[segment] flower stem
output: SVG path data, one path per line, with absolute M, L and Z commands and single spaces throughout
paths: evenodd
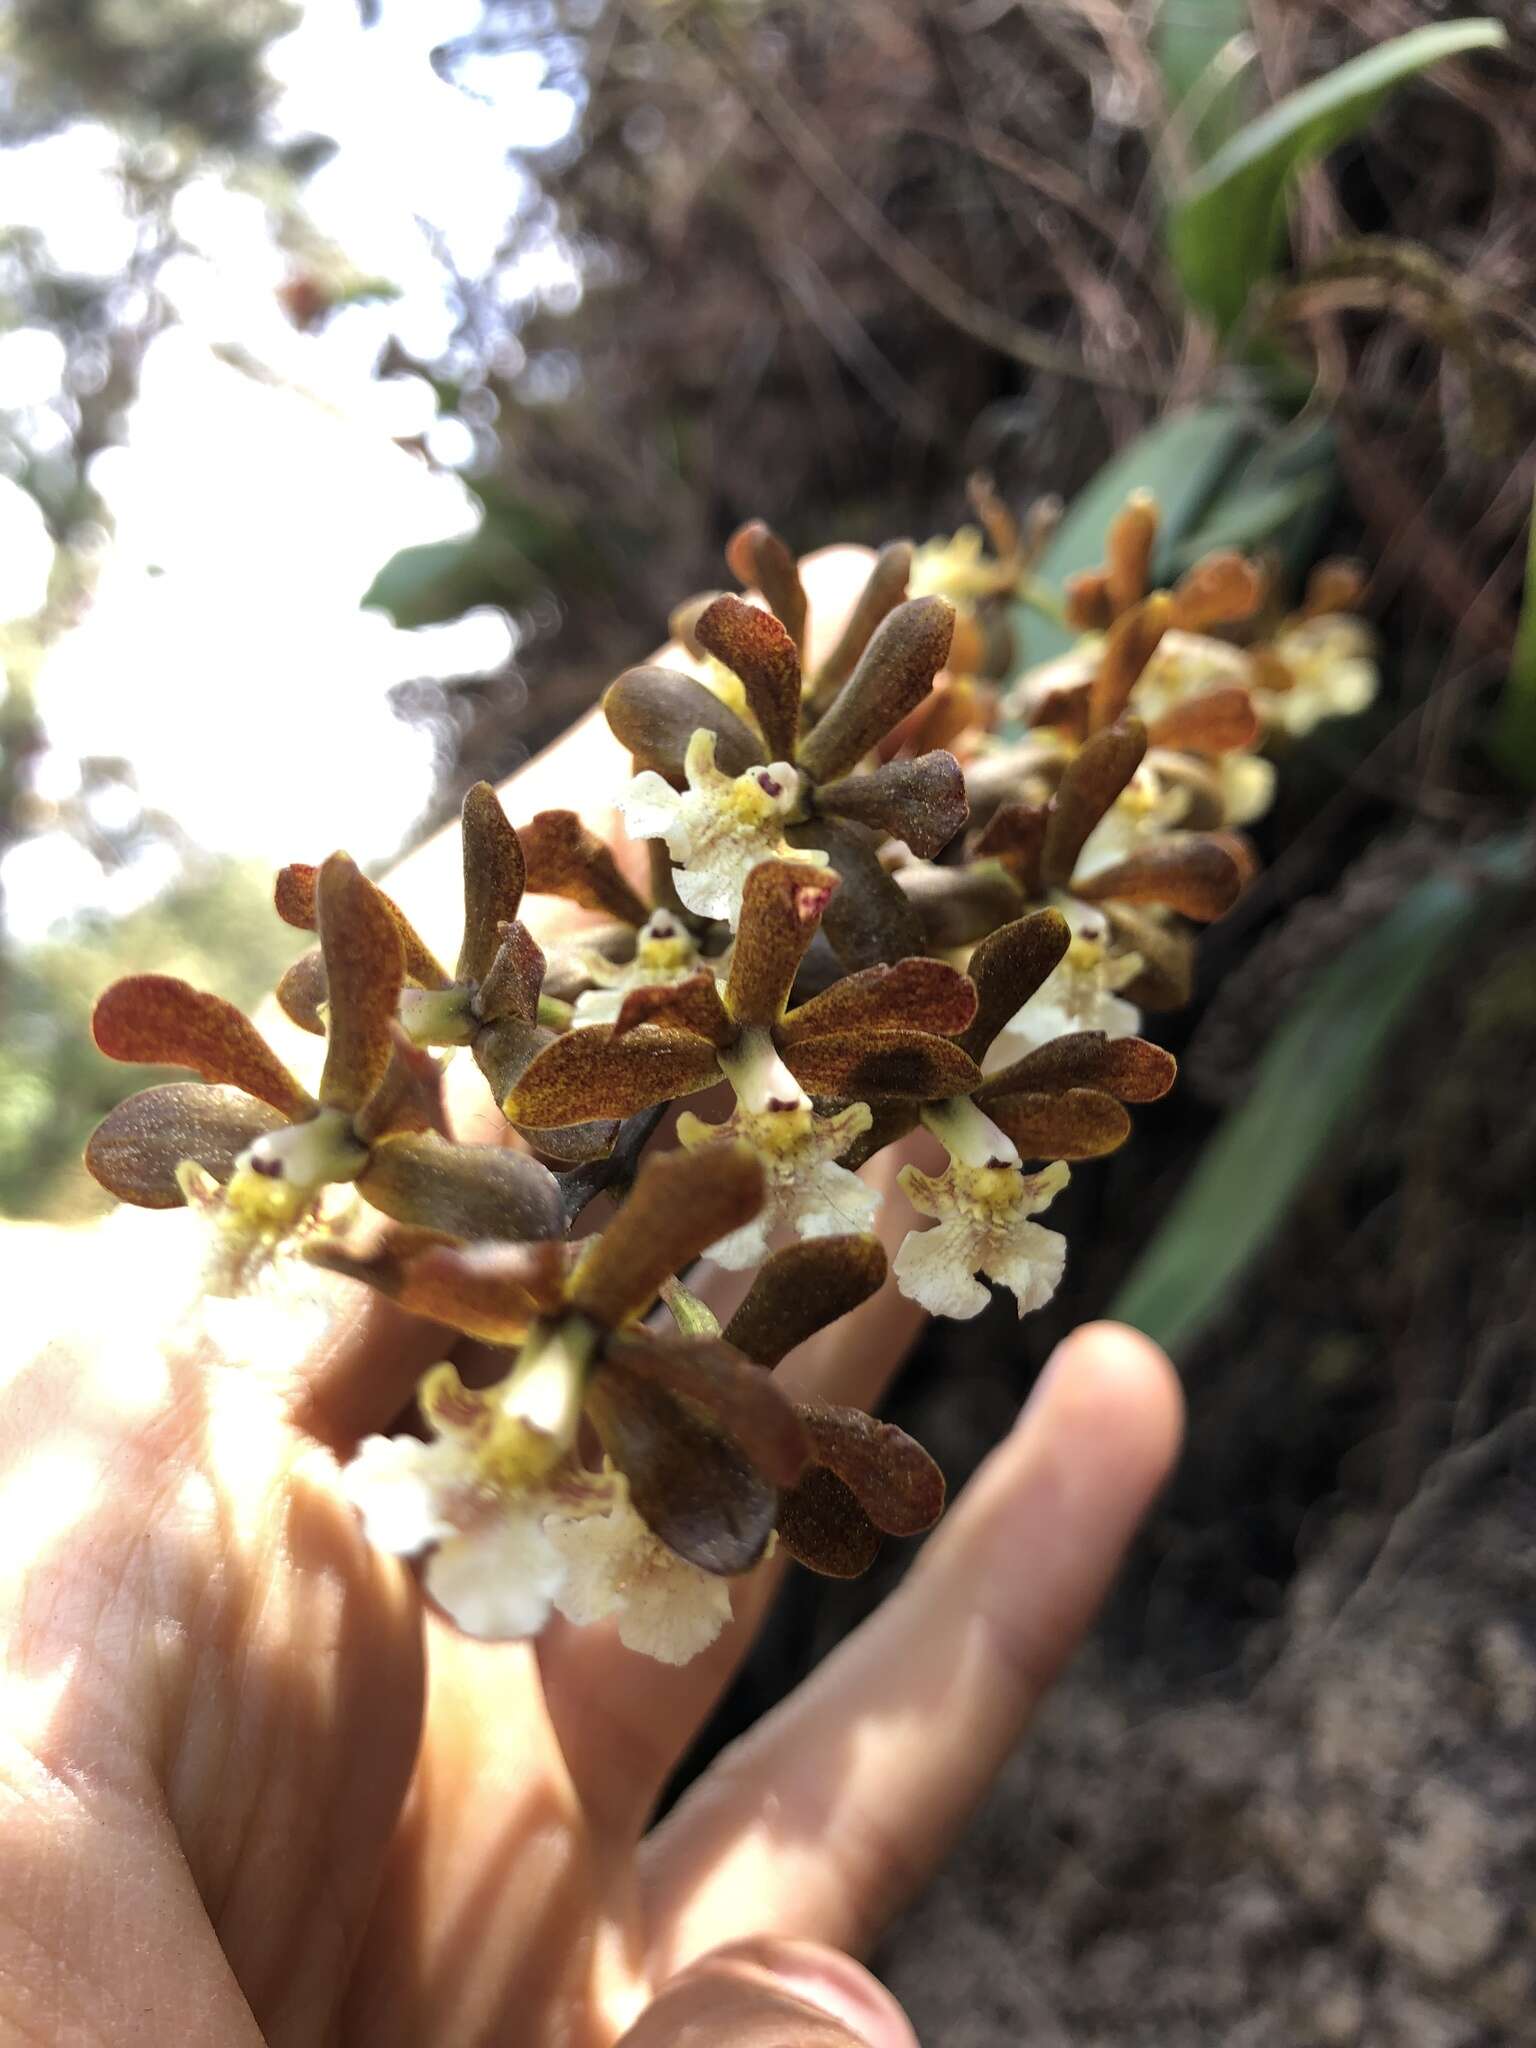
M 1008 1136 L 967 1098 L 959 1097 L 925 1105 L 921 1112 L 922 1121 L 940 1140 L 955 1162 L 972 1167 L 1020 1164 L 1020 1154 Z

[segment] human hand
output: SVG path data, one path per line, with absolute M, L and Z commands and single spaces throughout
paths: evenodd
M 364 1545 L 337 1477 L 358 1439 L 395 1418 L 444 1337 L 320 1275 L 301 1315 L 214 1303 L 176 1324 L 148 1282 L 174 1293 L 174 1220 L 124 1215 L 105 1231 L 70 1284 L 99 1308 L 98 1327 L 11 1380 L 0 1414 L 0 1620 L 8 1650 L 0 1718 L 7 1912 L 0 1922 L 0 2022 L 47 2039 L 433 2043 L 513 2041 L 566 2047 L 834 2048 L 850 2036 L 897 2048 L 912 2038 L 890 1998 L 840 1951 L 863 1948 L 939 1857 L 1087 1620 L 1177 1444 L 1179 1398 L 1167 1363 L 1138 1337 L 1106 1327 L 1079 1332 L 1050 1365 L 1020 1425 L 964 1493 L 896 1597 L 646 1836 L 657 1794 L 747 1648 L 776 1578 L 771 1565 L 736 1588 L 737 1623 L 707 1654 L 679 1672 L 629 1654 L 607 1630 L 551 1628 L 536 1647 L 468 1642 L 423 1608 L 408 1574 Z M 888 1289 L 779 1368 L 795 1395 L 874 1405 L 917 1321 L 913 1307 Z M 514 782 L 513 819 L 614 782 L 607 729 L 589 720 Z M 430 939 L 456 896 L 446 840 L 416 856 L 389 885 Z M 486 1139 L 505 1130 L 461 1060 L 460 1135 Z M 524 913 L 544 940 L 577 913 L 546 899 Z M 820 568 L 834 595 L 857 581 L 845 550 Z
M 238 1357 L 239 1320 L 193 1317 L 168 1341 L 139 1326 L 47 1355 L 9 1383 L 0 1424 L 0 1622 L 7 1648 L 0 1728 L 6 1914 L 0 1922 L 0 2029 L 51 2042 L 367 2043 L 369 2048 L 508 2041 L 540 2048 L 833 2048 L 852 2039 L 904 2048 L 912 2036 L 886 1993 L 840 1951 L 864 1948 L 940 1857 L 1086 1624 L 1177 1445 L 1180 1403 L 1170 1368 L 1145 1340 L 1109 1324 L 1081 1330 L 1057 1351 L 1015 1429 L 967 1487 L 895 1595 L 646 1835 L 655 1796 L 748 1646 L 774 1582 L 770 1565 L 737 1590 L 737 1622 L 704 1657 L 678 1671 L 630 1654 L 605 1630 L 551 1629 L 535 1646 L 467 1641 L 424 1610 L 408 1572 L 365 1545 L 339 1484 L 339 1464 L 363 1429 L 386 1424 L 431 1346 L 337 1282 L 322 1329 L 285 1360 L 278 1327 L 259 1325 L 260 1365 Z M 873 1398 L 892 1361 L 876 1356 L 878 1299 L 782 1367 L 806 1391 Z

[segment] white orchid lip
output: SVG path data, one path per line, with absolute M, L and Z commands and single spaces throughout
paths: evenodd
M 314 1117 L 258 1137 L 238 1158 L 224 1194 L 227 1214 L 241 1223 L 262 1229 L 283 1230 L 299 1221 L 324 1187 L 355 1180 L 369 1162 L 369 1149 L 356 1138 L 349 1113 L 323 1108 Z
M 678 1121 L 678 1140 L 687 1151 L 733 1139 L 748 1143 L 764 1168 L 765 1198 L 757 1217 L 707 1248 L 707 1257 L 726 1270 L 743 1270 L 765 1257 L 771 1232 L 778 1224 L 792 1227 L 802 1238 L 861 1233 L 871 1228 L 881 1197 L 838 1160 L 872 1124 L 869 1105 L 855 1102 L 829 1116 L 820 1116 L 781 1059 L 766 1027 L 752 1027 L 719 1058 L 737 1096 L 737 1108 L 724 1123 L 711 1126 L 686 1110 Z
M 743 1110 L 752 1114 L 808 1108 L 810 1099 L 782 1059 L 766 1026 L 752 1026 L 742 1032 L 735 1045 L 720 1052 L 720 1067 L 730 1081 Z
M 639 987 L 669 986 L 688 979 L 704 962 L 698 945 L 689 929 L 669 910 L 656 910 L 638 930 L 632 959 L 622 962 L 611 961 L 593 949 L 577 949 L 574 956 L 587 976 L 595 985 L 576 996 L 571 1021 L 579 1025 L 615 1022 L 628 992 Z
M 1025 1175 L 1016 1146 L 970 1100 L 957 1099 L 924 1107 L 923 1120 L 951 1153 L 944 1174 L 930 1177 L 911 1165 L 902 1169 L 898 1180 L 917 1211 L 936 1220 L 934 1228 L 908 1233 L 891 1264 L 900 1291 L 936 1315 L 964 1318 L 976 1315 L 988 1304 L 988 1291 L 975 1276 L 983 1273 L 1014 1292 L 1021 1314 L 1044 1305 L 1054 1293 L 1065 1267 L 1066 1239 L 1031 1220 L 1069 1181 L 1068 1167 L 1059 1161 L 1032 1175 Z
M 1007 1135 L 968 1098 L 954 1098 L 925 1106 L 921 1112 L 923 1123 L 938 1136 L 953 1160 L 973 1168 L 1020 1165 L 1020 1153 Z
M 803 778 L 792 763 L 778 761 L 729 777 L 715 766 L 716 738 L 708 728 L 699 728 L 690 739 L 683 763 L 688 789 L 680 793 L 653 770 L 636 777 L 619 804 L 630 837 L 664 839 L 677 869 L 676 886 L 680 902 L 697 915 L 722 918 L 735 927 L 747 878 L 757 864 L 774 858 L 824 866 L 824 852 L 790 847 L 782 834 L 804 816 Z

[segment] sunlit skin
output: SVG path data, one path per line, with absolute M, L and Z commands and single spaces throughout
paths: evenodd
M 737 1623 L 704 1657 L 677 1671 L 627 1653 L 608 1630 L 551 1629 L 535 1648 L 464 1641 L 424 1610 L 409 1570 L 366 1549 L 338 1484 L 339 1459 L 395 1418 L 444 1340 L 337 1281 L 338 1315 L 317 1331 L 219 1318 L 193 1338 L 166 1336 L 174 1264 L 197 1219 L 117 1218 L 82 1247 L 70 1294 L 96 1328 L 9 1377 L 0 1409 L 0 1624 L 7 1650 L 0 1700 L 0 2041 L 248 2043 L 635 2048 L 909 2048 L 913 2037 L 888 1997 L 847 1955 L 864 1950 L 940 1858 L 1090 1618 L 1177 1448 L 1181 1408 L 1171 1368 L 1146 1340 L 1107 1324 L 1078 1332 L 1052 1359 L 1018 1425 L 956 1501 L 896 1595 L 648 1834 L 659 1791 L 746 1649 L 775 1577 L 771 1565 L 737 1588 Z M 781 1368 L 795 1395 L 877 1401 L 918 1319 L 889 1288 Z M 584 753 L 608 744 L 590 723 L 507 792 L 513 818 L 552 800 L 538 785 L 592 786 Z M 436 888 L 433 849 L 395 885 L 431 937 Z

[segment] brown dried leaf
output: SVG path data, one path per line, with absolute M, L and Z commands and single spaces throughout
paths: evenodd
M 689 1412 L 665 1390 L 631 1374 L 598 1368 L 587 1391 L 586 1411 L 609 1458 L 628 1480 L 633 1505 L 650 1530 L 675 1554 L 704 1570 L 724 1577 L 749 1571 L 762 1557 L 772 1534 L 779 1496 L 777 1490 L 756 1471 L 735 1444 Z
M 359 1191 L 375 1207 L 397 1220 L 468 1239 L 530 1240 L 560 1237 L 565 1227 L 560 1187 L 546 1167 L 507 1147 L 454 1145 L 432 1135 L 389 1136 L 374 1146 L 358 1182 Z
M 725 1331 L 725 1341 L 760 1366 L 771 1367 L 808 1338 L 858 1307 L 881 1288 L 888 1270 L 886 1255 L 878 1239 L 867 1234 L 808 1239 L 774 1253 L 765 1261 Z
M 1074 1089 L 1061 1093 L 1019 1093 L 987 1098 L 985 1112 L 1006 1134 L 1026 1159 L 1078 1161 L 1101 1157 L 1119 1148 L 1131 1134 L 1131 1120 L 1125 1109 L 1108 1094 L 1094 1089 Z
M 840 886 L 837 873 L 802 862 L 770 859 L 755 866 L 747 878 L 725 993 L 725 1006 L 737 1028 L 776 1024 L 782 1014 L 800 964 Z
M 275 992 L 277 1002 L 289 1019 L 301 1028 L 317 1036 L 325 1036 L 325 1023 L 321 1010 L 328 1000 L 328 988 L 323 955 L 318 947 L 305 952 L 283 972 Z
M 1125 859 L 1074 885 L 1075 894 L 1091 902 L 1110 901 L 1161 905 L 1199 922 L 1213 921 L 1232 907 L 1241 891 L 1243 876 L 1233 850 L 1214 834 L 1170 833 L 1139 848 Z
M 887 763 L 869 773 L 843 777 L 818 791 L 817 808 L 825 815 L 846 819 L 905 842 L 914 854 L 925 859 L 938 855 L 964 828 L 970 816 L 964 776 L 952 753 L 934 750 L 915 759 Z
M 883 546 L 850 613 L 841 635 L 816 673 L 808 694 L 808 706 L 819 714 L 848 679 L 877 627 L 906 596 L 913 551 L 909 541 L 896 541 Z
M 795 646 L 803 654 L 806 642 L 808 603 L 794 555 L 778 535 L 761 519 L 745 523 L 732 536 L 726 547 L 726 562 L 742 584 L 757 588 L 787 630 Z
M 1070 882 L 1080 851 L 1091 833 L 1133 777 L 1145 753 L 1146 733 L 1139 721 L 1127 718 L 1093 735 L 1071 760 L 1051 801 L 1041 852 L 1040 873 L 1046 887 L 1064 887 Z
M 727 593 L 710 605 L 694 624 L 698 642 L 741 680 L 750 709 L 762 734 L 771 760 L 792 761 L 798 734 L 801 696 L 800 658 L 793 637 L 773 614 Z
M 713 1085 L 721 1077 L 716 1049 L 696 1034 L 643 1027 L 615 1040 L 611 1026 L 584 1026 L 561 1035 L 537 1054 L 502 1102 L 508 1120 L 541 1133 L 596 1120 L 627 1117 L 658 1102 L 669 1101 Z
M 722 772 L 734 777 L 762 760 L 761 745 L 744 722 L 699 681 L 681 672 L 660 667 L 640 667 L 625 672 L 608 688 L 602 700 L 602 709 L 615 736 L 635 757 L 639 767 L 653 769 L 677 783 L 683 782 L 685 752 L 694 733 L 703 728 L 715 733 L 717 765 Z
M 355 1115 L 383 1080 L 394 1044 L 393 1027 L 403 979 L 403 958 L 397 922 L 388 903 L 346 854 L 332 854 L 320 869 L 317 888 L 317 922 L 326 969 L 329 1003 L 326 1059 L 317 1095 L 323 1105 Z
M 749 1147 L 733 1141 L 712 1144 L 700 1151 L 648 1155 L 630 1192 L 599 1237 L 591 1242 L 569 1283 L 570 1304 L 610 1329 L 649 1308 L 665 1279 L 677 1274 L 719 1239 L 752 1219 L 763 1204 L 763 1168 Z
M 525 886 L 526 874 L 523 850 L 493 787 L 483 780 L 470 788 L 462 801 L 461 830 L 465 923 L 455 978 L 462 985 L 478 985 L 487 977 L 500 945 L 502 928 L 516 919 Z
M 889 966 L 879 965 L 850 975 L 787 1014 L 777 1038 L 782 1047 L 833 1032 L 860 1030 L 884 1031 L 905 1026 L 951 1038 L 964 1032 L 976 1013 L 976 991 L 969 977 L 940 961 L 915 956 Z
M 584 825 L 578 814 L 567 810 L 545 810 L 518 830 L 526 865 L 526 889 L 532 893 L 555 895 L 634 927 L 645 923 L 648 907 L 618 869 L 611 849 Z
M 228 1083 L 278 1110 L 288 1121 L 300 1121 L 314 1112 L 316 1104 L 272 1052 L 243 1013 L 224 1000 L 168 975 L 145 974 L 127 977 L 112 984 L 98 1000 L 91 1023 L 98 1048 L 110 1058 L 129 1063 L 177 1066 L 191 1069 L 208 1082 Z
M 949 1040 L 908 1028 L 889 1031 L 845 1031 L 812 1038 L 784 1049 L 785 1063 L 808 1093 L 844 1100 L 874 1102 L 888 1097 L 927 1102 L 970 1093 L 980 1078 L 974 1062 Z
M 878 627 L 850 677 L 800 748 L 799 764 L 814 783 L 825 784 L 851 771 L 876 744 L 926 696 L 947 658 L 954 627 L 955 608 L 940 596 L 907 600 L 892 610 Z
M 602 1348 L 603 1371 L 624 1373 L 664 1392 L 686 1410 L 733 1442 L 761 1475 L 777 1488 L 792 1485 L 805 1468 L 811 1445 L 793 1406 L 766 1369 L 750 1361 L 722 1337 L 659 1334 L 637 1328 L 612 1332 Z
M 639 986 L 627 992 L 612 1028 L 612 1041 L 619 1041 L 639 1026 L 649 1025 L 695 1034 L 717 1048 L 727 1046 L 736 1039 L 736 1027 L 721 999 L 714 974 L 706 967 L 684 981 L 663 986 Z
M 958 1040 L 962 1048 L 979 1064 L 998 1033 L 1039 989 L 1065 955 L 1071 942 L 1071 928 L 1059 910 L 1046 908 L 1004 925 L 982 940 L 971 955 L 967 972 L 977 991 L 977 1008 L 974 1020 Z
M 126 1099 L 109 1112 L 87 1142 L 84 1160 L 94 1178 L 119 1199 L 146 1208 L 182 1207 L 185 1198 L 176 1180 L 176 1169 L 182 1161 L 194 1161 L 221 1182 L 227 1181 L 240 1154 L 259 1136 L 284 1128 L 286 1116 L 236 1087 L 180 1081 L 147 1090 Z
M 1253 747 L 1260 735 L 1263 726 L 1249 692 L 1239 685 L 1211 690 L 1176 704 L 1149 725 L 1148 736 L 1150 745 L 1201 754 L 1214 755 Z
M 995 1075 L 988 1076 L 976 1093 L 976 1100 L 986 1102 L 990 1096 L 1009 1093 L 1054 1093 L 1084 1086 L 1101 1090 L 1124 1102 L 1143 1104 L 1158 1100 L 1168 1093 L 1177 1077 L 1177 1063 L 1170 1053 L 1136 1036 L 1112 1039 L 1097 1030 L 1065 1034 L 1033 1050 Z

